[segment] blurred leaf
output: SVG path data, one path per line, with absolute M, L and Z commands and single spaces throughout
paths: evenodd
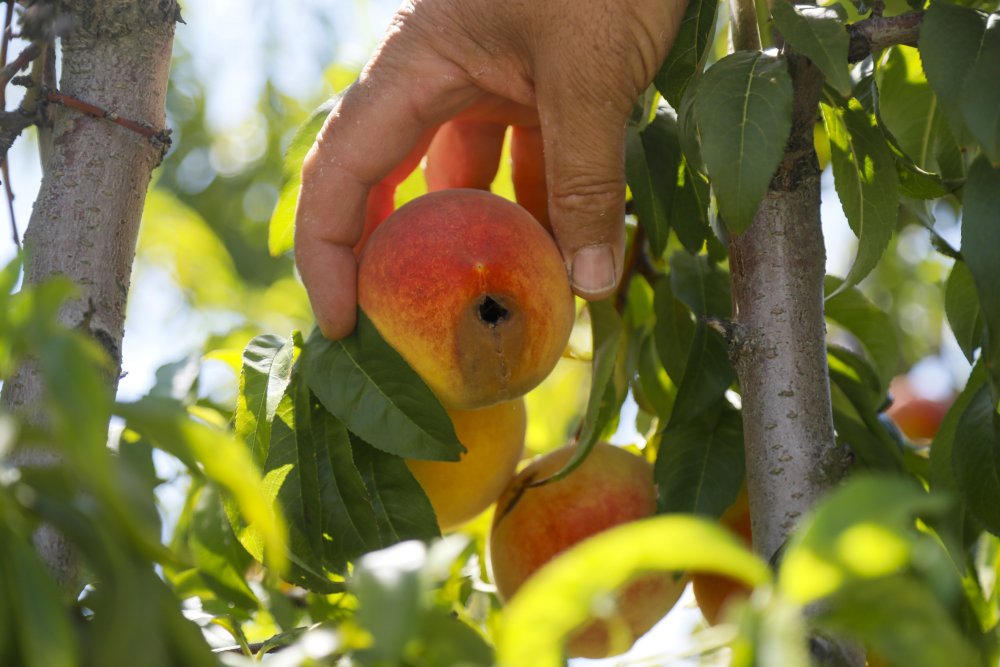
M 360 602 L 356 620 L 372 635 L 371 646 L 359 654 L 365 664 L 402 664 L 406 647 L 418 634 L 426 611 L 421 603 L 422 591 L 420 573 L 426 558 L 426 549 L 421 543 L 405 542 L 361 558 L 350 581 L 350 588 Z
M 728 55 L 711 67 L 699 81 L 694 104 L 701 144 L 702 155 L 708 168 L 721 215 L 730 231 L 738 233 L 748 228 L 767 189 L 772 176 L 780 163 L 791 126 L 792 84 L 784 60 L 759 52 L 742 51 Z
M 945 308 L 949 324 L 960 348 L 970 363 L 974 362 L 974 353 L 982 345 L 983 329 L 984 325 L 972 272 L 964 261 L 955 261 L 947 281 L 945 291 Z
M 674 109 L 679 109 L 685 91 L 693 79 L 697 76 L 711 40 L 718 4 L 716 0 L 694 0 L 688 4 L 672 48 L 654 79 L 655 86 Z
M 848 275 L 838 289 L 843 290 L 856 284 L 871 272 L 884 252 L 895 228 L 899 202 L 898 183 L 892 155 L 878 131 L 872 126 L 867 116 L 853 100 L 849 108 L 835 108 L 825 104 L 821 105 L 826 131 L 830 138 L 831 154 L 835 185 L 846 217 L 859 242 L 858 253 Z
M 963 118 L 967 127 L 978 141 L 994 167 L 1000 167 L 1000 88 L 997 84 L 1000 73 L 1000 13 L 995 12 L 988 17 L 984 36 L 975 61 L 967 72 L 962 90 L 962 104 Z
M 964 138 L 968 132 L 965 126 L 962 95 L 967 77 L 977 59 L 984 41 L 986 17 L 982 12 L 945 2 L 930 3 L 922 21 L 918 45 L 923 66 L 928 81 L 934 90 L 955 136 Z
M 992 168 L 984 156 L 980 156 L 971 166 L 964 193 L 964 209 L 962 219 L 962 256 L 972 274 L 978 292 L 981 312 L 986 325 L 989 344 L 983 353 L 995 387 L 1000 387 L 1000 293 L 997 289 L 1000 279 L 1000 228 L 997 224 L 997 213 L 1000 209 L 1000 169 Z
M 249 342 L 244 351 L 235 416 L 235 432 L 249 447 L 252 458 L 259 467 L 266 460 L 270 443 L 271 424 L 280 401 L 291 379 L 292 368 L 296 357 L 296 346 L 301 347 L 301 338 L 297 343 L 291 338 L 286 340 L 272 335 L 259 335 Z
M 563 642 L 568 634 L 587 620 L 594 601 L 619 588 L 640 572 L 696 570 L 717 573 L 736 579 L 752 587 L 770 581 L 770 569 L 730 532 L 707 520 L 685 515 L 669 515 L 636 521 L 604 531 L 559 554 L 540 569 L 525 583 L 505 609 L 496 634 L 498 663 L 503 666 L 557 667 L 563 664 Z
M 864 350 L 868 360 L 877 371 L 883 392 L 888 388 L 889 382 L 896 372 L 900 354 L 894 324 L 889 316 L 874 305 L 856 288 L 840 290 L 841 280 L 828 275 L 825 280 L 825 290 L 827 294 L 838 293 L 828 299 L 825 305 L 826 316 L 849 331 L 858 341 Z
M 315 329 L 306 343 L 299 362 L 309 387 L 324 406 L 352 432 L 367 442 L 389 453 L 412 458 L 456 461 L 465 449 L 458 440 L 451 422 L 443 408 L 426 385 L 395 350 L 385 342 L 367 317 L 359 309 L 357 326 L 351 336 L 332 342 Z
M 961 175 L 951 173 L 947 160 L 943 159 L 947 154 L 958 150 L 952 133 L 945 122 L 941 104 L 927 81 L 918 51 L 909 46 L 897 46 L 888 50 L 878 63 L 874 79 L 877 85 L 877 117 L 880 125 L 892 138 L 903 153 L 921 170 L 953 177 Z
M 959 419 L 952 451 L 952 464 L 957 484 L 957 490 L 971 511 L 992 534 L 1000 536 L 1000 505 L 997 501 L 1000 496 L 1000 430 L 995 401 L 990 386 L 984 385 L 975 392 Z
M 960 633 L 941 602 L 924 583 L 912 577 L 896 576 L 883 579 L 869 580 L 845 587 L 819 609 L 814 622 L 829 632 L 854 638 L 863 642 L 891 664 L 912 667 L 939 667 L 943 665 L 985 665 L 976 650 Z
M 429 540 L 440 535 L 434 511 L 421 486 L 416 482 L 402 458 L 386 453 L 367 444 L 352 434 L 350 439 L 354 460 L 368 491 L 369 501 L 375 513 L 375 518 L 382 546 L 388 546 L 400 541 L 412 539 Z
M 830 85 L 844 96 L 851 96 L 852 83 L 848 66 L 848 55 L 849 37 L 844 25 L 844 18 L 837 10 L 839 6 L 819 7 L 804 5 L 793 5 L 790 1 L 774 4 L 772 9 L 774 23 L 788 44 L 807 57 L 822 71 Z
M 645 131 L 642 136 L 634 125 L 630 124 L 626 130 L 626 174 L 627 182 L 632 194 L 638 220 L 646 234 L 655 257 L 661 255 L 666 247 L 669 234 L 669 226 L 664 206 L 665 198 L 657 191 L 665 188 L 664 180 L 672 176 L 668 173 L 657 173 L 653 171 L 654 166 L 661 166 L 654 161 L 652 153 L 647 157 L 644 139 Z M 657 157 L 662 158 L 664 154 L 658 151 Z
M 670 426 L 662 432 L 654 470 L 654 477 L 658 490 L 658 509 L 660 513 L 678 512 L 699 514 L 718 519 L 734 502 L 744 481 L 744 457 L 742 419 L 740 413 L 730 408 L 725 401 L 718 401 L 714 407 L 704 411 L 696 418 L 682 421 L 678 426 Z
M 790 540 L 780 570 L 779 589 L 793 600 L 805 605 L 837 592 L 854 581 L 874 579 L 900 572 L 916 559 L 926 559 L 925 550 L 938 548 L 929 537 L 918 535 L 914 518 L 941 514 L 949 504 L 944 496 L 927 494 L 914 480 L 898 476 L 858 474 L 826 498 Z
M 421 667 L 442 667 L 447 666 L 478 667 L 493 667 L 495 660 L 494 651 L 478 632 L 452 614 L 439 609 L 432 609 L 426 614 L 421 634 L 419 647 L 414 651 L 419 657 L 411 657 L 411 662 Z
M 956 437 L 960 435 L 959 429 L 960 421 L 973 400 L 987 381 L 987 376 L 982 361 L 974 365 L 964 388 L 956 398 L 942 422 L 930 448 L 931 475 L 929 480 L 931 491 L 948 492 L 959 495 L 958 483 L 954 469 L 953 454 Z
M 278 256 L 290 251 L 293 245 L 295 208 L 301 184 L 301 168 L 306 155 L 336 101 L 330 100 L 318 107 L 296 131 L 286 152 L 283 167 L 283 183 L 270 223 L 268 237 L 268 250 L 272 256 Z
M 6 523 L 0 523 L 0 570 L 8 602 L 16 611 L 12 616 L 20 658 L 17 664 L 26 667 L 73 667 L 81 664 L 81 656 L 76 633 L 69 617 L 62 605 L 62 597 L 52 577 L 31 546 Z
M 234 439 L 231 434 L 194 421 L 178 403 L 166 399 L 146 398 L 134 403 L 118 403 L 116 413 L 125 419 L 129 427 L 147 437 L 161 449 L 179 458 L 195 473 L 202 471 L 206 477 L 226 491 L 235 503 L 241 514 L 263 542 L 268 565 L 279 573 L 286 568 L 286 528 L 283 518 L 269 501 L 261 475 L 243 444 Z

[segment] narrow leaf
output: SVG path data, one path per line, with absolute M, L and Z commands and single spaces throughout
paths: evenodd
M 962 256 L 971 272 L 977 289 L 982 316 L 986 324 L 989 344 L 985 352 L 986 363 L 995 387 L 1000 387 L 1000 290 L 996 289 L 1000 282 L 1000 227 L 998 215 L 1000 211 L 1000 169 L 991 167 L 985 156 L 980 156 L 971 166 L 964 193 L 964 207 L 962 219 Z
M 1000 13 L 994 13 L 988 17 L 982 45 L 975 61 L 968 72 L 962 90 L 962 107 L 963 119 L 972 134 L 980 144 L 994 167 L 1000 167 L 1000 84 Z
M 699 82 L 694 103 L 696 121 L 701 140 L 701 152 L 707 166 L 718 201 L 720 213 L 731 231 L 739 234 L 749 226 L 766 191 L 772 176 L 780 163 L 791 126 L 792 84 L 784 60 L 758 52 L 740 51 L 727 56 L 711 67 Z
M 654 80 L 655 86 L 673 108 L 679 109 L 685 91 L 691 82 L 698 74 L 712 36 L 718 4 L 717 0 L 692 0 L 687 6 L 674 44 Z
M 837 108 L 821 105 L 827 133 L 830 139 L 831 155 L 835 184 L 846 217 L 859 242 L 857 256 L 845 280 L 837 289 L 844 290 L 856 284 L 871 272 L 886 249 L 896 224 L 899 203 L 898 184 L 893 157 L 885 142 L 864 111 L 853 100 L 848 108 Z
M 631 192 L 638 220 L 649 241 L 654 256 L 662 255 L 669 237 L 669 226 L 662 200 L 655 192 L 656 185 L 654 182 L 643 143 L 643 139 L 635 126 L 630 124 L 626 130 L 626 179 Z M 662 179 L 662 174 L 656 175 Z
M 708 410 L 719 401 L 736 378 L 735 372 L 729 359 L 726 343 L 720 334 L 707 326 L 705 322 L 699 321 L 696 325 L 683 376 L 679 384 L 677 395 L 667 428 L 671 429 L 678 428 L 688 421 Z
M 359 310 L 357 328 L 349 337 L 336 341 L 327 340 L 316 328 L 311 334 L 302 353 L 300 361 L 307 383 L 320 402 L 352 432 L 367 442 L 389 453 L 412 458 L 456 461 L 464 450 L 445 411 L 426 385 L 394 349 L 385 342 L 363 312 Z
M 848 67 L 848 54 L 849 38 L 842 16 L 832 7 L 820 7 L 805 5 L 795 5 L 790 2 L 779 2 L 774 4 L 772 9 L 774 22 L 784 38 L 795 50 L 809 58 L 823 73 L 831 85 L 844 96 L 850 96 L 852 84 Z
M 691 167 L 684 157 L 677 175 L 677 185 L 673 192 L 668 218 L 678 238 L 689 253 L 696 254 L 701 250 L 709 233 L 708 213 L 710 201 L 710 188 L 707 179 Z
M 675 384 L 679 383 L 683 375 L 694 334 L 694 324 L 691 320 L 691 313 L 681 301 L 675 297 L 671 285 L 669 276 L 660 279 L 654 288 L 654 308 L 656 315 L 656 322 L 654 326 L 654 338 L 657 354 L 670 378 Z

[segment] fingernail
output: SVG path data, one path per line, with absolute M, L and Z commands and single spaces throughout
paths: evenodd
M 573 257 L 571 279 L 574 289 L 580 294 L 596 294 L 604 292 L 614 287 L 616 280 L 613 254 L 610 246 L 605 244 L 581 247 Z

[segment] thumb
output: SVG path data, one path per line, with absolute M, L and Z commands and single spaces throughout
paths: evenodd
M 585 299 L 600 299 L 612 294 L 622 276 L 625 235 L 625 189 L 624 160 L 625 128 L 632 101 L 623 95 L 621 100 L 600 99 L 594 89 L 579 91 L 565 85 L 544 86 L 540 80 L 538 88 L 538 105 L 544 146 L 549 215 L 553 233 L 563 255 L 574 292 Z

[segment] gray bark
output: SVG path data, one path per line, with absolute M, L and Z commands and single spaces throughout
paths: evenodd
M 89 333 L 108 352 L 113 368 L 107 379 L 109 393 L 117 390 L 126 305 L 140 220 L 151 175 L 161 157 L 161 149 L 139 134 L 109 120 L 87 116 L 74 109 L 52 105 L 49 112 L 53 121 L 50 150 L 44 152 L 43 177 L 24 240 L 27 253 L 24 282 L 31 286 L 61 273 L 78 285 L 80 297 L 67 304 L 59 314 L 62 324 Z M 166 93 L 175 23 L 179 17 L 176 0 L 65 0 L 58 5 L 73 18 L 71 31 L 61 39 L 61 92 L 128 119 L 135 119 L 156 128 L 164 127 Z M 17 412 L 31 423 L 43 424 L 42 385 L 36 366 L 28 363 L 4 384 L 0 400 L 5 409 Z M 65 586 L 75 579 L 75 564 L 62 539 L 44 530 L 37 536 L 36 545 Z M 44 464 L 56 455 L 41 448 L 16 451 L 9 462 L 15 465 Z

